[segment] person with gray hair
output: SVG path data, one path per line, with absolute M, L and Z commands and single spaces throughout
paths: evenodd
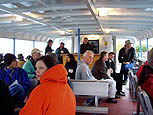
M 144 65 L 141 73 L 140 74 L 140 78 L 138 80 L 138 86 L 141 86 L 143 90 L 145 90 L 149 96 L 150 97 L 150 101 L 152 104 L 152 108 L 153 106 L 153 47 L 148 53 L 148 57 L 147 58 L 148 64 L 146 64 Z
M 92 51 L 88 50 L 83 54 L 83 60 L 78 62 L 75 76 L 75 79 L 84 80 L 96 80 L 92 74 L 90 68 L 87 66 L 92 63 L 94 55 L 94 53 Z
M 107 69 L 107 67 L 105 63 L 108 59 L 108 53 L 104 51 L 102 53 L 101 51 L 100 57 L 94 64 L 92 68 L 92 73 L 95 78 L 99 80 L 103 80 L 108 82 L 109 86 L 108 98 L 107 98 L 106 102 L 109 103 L 117 103 L 116 99 L 115 101 L 114 98 L 120 98 L 120 96 L 118 95 L 116 95 L 116 83 L 110 75 L 108 75 L 108 70 L 109 70 L 111 74 L 112 72 L 112 70 Z
M 83 54 L 83 60 L 78 62 L 77 65 L 77 67 L 75 75 L 75 79 L 80 80 L 96 80 L 92 74 L 90 69 L 88 65 L 92 63 L 94 55 L 95 54 L 91 51 L 89 50 L 85 50 L 87 51 Z M 94 98 L 90 98 L 86 101 L 85 101 L 84 105 L 86 106 L 92 104 L 94 102 Z

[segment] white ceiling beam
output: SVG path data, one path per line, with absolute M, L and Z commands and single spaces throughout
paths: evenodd
M 96 21 L 98 26 L 100 27 L 102 34 L 104 31 L 104 29 L 98 18 L 96 13 L 96 9 L 95 9 L 93 4 L 91 0 L 85 0 L 86 2 L 86 4 L 89 10 Z
M 8 13 L 15 14 L 20 16 L 24 16 L 23 17 L 28 19 L 34 22 L 42 25 L 43 26 L 47 26 L 51 28 L 54 28 L 55 30 L 59 30 L 59 31 L 63 29 L 61 29 L 54 26 L 55 27 L 53 27 L 49 25 L 48 25 L 42 21 L 37 19 L 24 14 L 18 13 L 20 12 L 13 11 L 13 10 L 6 7 L 2 5 L 0 5 L 0 9 L 3 10 Z
M 58 4 L 48 4 L 48 7 L 38 6 L 33 6 L 28 8 L 16 9 L 15 8 L 12 10 L 19 12 L 36 12 L 41 11 L 56 10 L 71 10 L 80 9 L 78 10 L 83 9 L 87 9 L 87 8 L 86 4 L 75 3 L 71 3 L 63 4 L 65 3 L 62 3 Z
M 139 8 L 152 8 L 153 1 L 113 1 L 109 2 L 111 1 L 105 2 L 104 2 L 100 0 L 98 1 L 94 4 L 96 8 L 136 8 L 134 9 Z
M 22 2 L 25 0 L 0 0 L 0 4 L 15 3 Z M 26 2 L 30 1 L 29 2 L 39 1 L 37 0 L 26 0 Z

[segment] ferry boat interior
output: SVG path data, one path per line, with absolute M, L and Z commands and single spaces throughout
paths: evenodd
M 65 47 L 67 47 L 71 53 L 76 53 L 77 56 L 81 54 L 77 54 L 84 37 L 88 37 L 88 40 L 92 42 L 93 40 L 93 44 L 97 45 L 95 52 L 95 54 L 99 56 L 99 53 L 104 50 L 108 52 L 112 51 L 116 53 L 116 58 L 117 73 L 120 69 L 120 65 L 117 60 L 118 52 L 117 46 L 119 45 L 123 46 L 126 39 L 132 40 L 134 48 L 138 44 L 142 45 L 142 41 L 145 41 L 145 45 L 147 45 L 147 51 L 149 50 L 148 46 L 152 47 L 153 25 L 153 0 L 0 0 L 0 38 L 7 38 L 15 40 L 27 40 L 32 41 L 34 47 L 35 42 L 42 42 L 47 43 L 47 41 L 51 39 L 55 41 L 54 48 L 57 48 L 61 41 L 65 42 Z M 106 98 L 96 98 L 101 94 L 93 95 L 92 93 L 92 97 L 95 97 L 95 104 L 82 108 L 78 108 L 76 115 L 90 115 L 94 114 L 101 115 L 105 114 L 112 115 L 136 115 L 140 114 L 149 115 L 153 115 L 152 109 L 149 105 L 145 100 L 147 97 L 144 93 L 143 97 L 142 95 L 144 92 L 136 87 L 136 78 L 135 71 L 129 70 L 129 77 L 127 85 L 124 85 L 123 88 L 126 95 L 116 100 L 119 102 L 116 104 L 105 103 Z M 92 98 L 87 94 L 80 94 L 76 91 L 77 106 L 82 106 L 86 100 L 86 98 Z M 136 69 L 145 62 L 144 59 L 136 61 L 138 62 Z M 142 59 L 142 50 L 139 55 Z M 13 53 L 17 54 L 14 48 Z M 11 43 L 15 45 L 15 42 Z M 8 45 L 4 44 L 6 46 Z

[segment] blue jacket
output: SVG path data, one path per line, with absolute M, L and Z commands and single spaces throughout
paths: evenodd
M 5 67 L 2 69 L 0 69 L 0 79 L 5 81 L 5 82 L 8 86 L 12 84 L 15 80 L 17 80 L 19 84 L 23 87 L 26 93 L 27 93 L 27 92 L 30 88 L 30 83 L 27 73 L 21 68 L 8 69 Z

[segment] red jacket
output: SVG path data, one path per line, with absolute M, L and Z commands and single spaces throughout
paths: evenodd
M 153 99 L 153 69 L 148 65 L 144 65 L 144 66 L 141 73 L 140 72 L 140 76 L 138 82 L 138 86 L 139 84 L 142 88 L 142 89 L 146 91 L 151 99 L 152 101 Z
M 71 89 L 67 83 L 67 72 L 66 70 L 62 64 L 59 64 L 55 66 L 46 71 L 40 79 L 40 85 L 35 88 L 30 95 L 30 96 L 26 104 L 22 110 L 20 111 L 20 115 L 75 115 L 76 102 L 75 97 Z
M 141 65 L 139 69 L 136 74 L 138 79 L 139 79 L 140 75 L 140 73 L 141 73 L 144 66 L 145 65 L 149 64 L 148 63 L 146 60 L 145 64 Z

